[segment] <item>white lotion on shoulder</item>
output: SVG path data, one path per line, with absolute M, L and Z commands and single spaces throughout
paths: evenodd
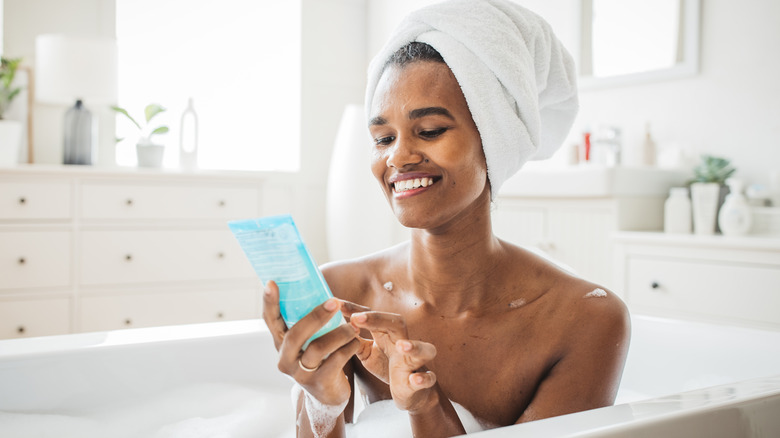
M 601 288 L 597 288 L 590 292 L 586 294 L 585 294 L 583 298 L 603 297 L 607 297 L 607 292 Z

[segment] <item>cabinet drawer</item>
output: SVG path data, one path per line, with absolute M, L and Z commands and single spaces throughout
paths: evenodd
M 20 232 L 0 232 L 0 290 L 4 289 L 42 287 L 61 287 L 70 285 L 71 255 L 71 238 L 69 232 L 45 231 L 22 231 Z
M 56 182 L 32 182 L 0 181 L 0 219 L 67 219 L 71 217 L 71 186 L 68 181 Z
M 250 217 L 258 214 L 259 198 L 259 190 L 244 186 L 239 187 L 233 186 L 218 187 L 201 185 L 188 186 L 165 184 L 148 185 L 132 184 L 105 184 L 85 183 L 81 188 L 81 216 L 87 219 L 233 219 Z
M 81 261 L 80 265 L 81 283 L 87 285 L 176 281 L 229 279 L 234 278 L 254 278 L 255 274 L 242 252 L 235 238 L 227 230 L 154 230 L 132 231 L 86 231 L 81 233 Z
M 135 295 L 98 296 L 86 296 L 81 298 L 81 331 L 99 331 L 125 328 L 196 323 L 255 318 L 259 317 L 258 290 L 246 290 L 166 293 Z
M 638 310 L 658 311 L 671 314 L 681 313 L 724 320 L 733 320 L 780 325 L 780 267 L 771 266 L 741 265 L 737 263 L 726 263 L 640 257 L 631 257 L 628 262 L 627 290 L 631 292 L 628 299 L 631 306 Z
M 12 300 L 8 299 L 0 300 L 0 338 L 5 339 L 11 338 L 44 336 L 70 333 L 70 298 L 42 298 L 35 299 Z

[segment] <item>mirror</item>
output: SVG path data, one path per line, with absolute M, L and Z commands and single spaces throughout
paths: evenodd
M 580 89 L 590 89 L 690 76 L 698 72 L 700 0 L 581 0 L 580 45 L 579 49 Z

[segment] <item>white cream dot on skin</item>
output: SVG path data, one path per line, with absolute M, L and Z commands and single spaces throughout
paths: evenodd
M 383 287 L 388 291 L 392 291 L 393 289 L 393 284 L 392 282 L 388 282 L 383 285 Z
M 521 307 L 525 305 L 526 304 L 526 300 L 522 298 L 518 299 L 517 299 L 510 302 L 508 306 L 513 309 Z
M 598 288 L 586 294 L 583 298 L 601 297 L 605 297 L 607 296 L 607 292 L 600 288 Z

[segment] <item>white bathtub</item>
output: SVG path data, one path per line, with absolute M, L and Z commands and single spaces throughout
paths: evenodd
M 0 437 L 27 437 L 199 437 L 288 436 L 292 433 L 294 417 L 289 397 L 290 382 L 276 370 L 274 348 L 261 321 L 241 321 L 0 341 Z M 636 436 L 780 437 L 780 332 L 692 323 L 634 315 L 632 343 L 617 406 L 478 433 L 479 438 L 584 436 L 591 437 Z

